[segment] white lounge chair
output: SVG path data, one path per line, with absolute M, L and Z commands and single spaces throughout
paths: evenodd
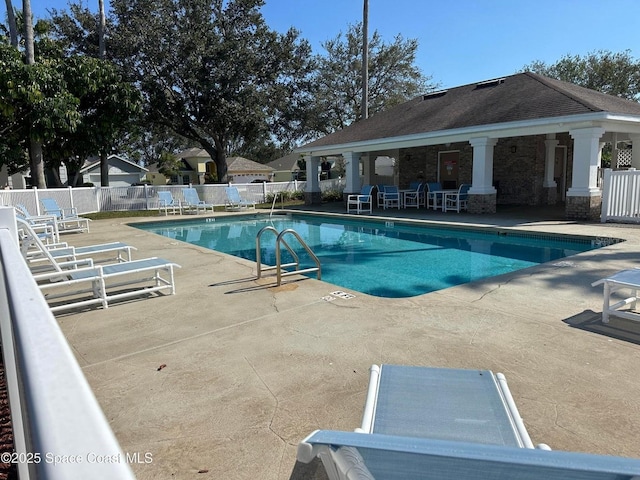
M 627 458 L 561 451 L 549 451 L 463 442 L 373 434 L 367 435 L 354 432 L 319 430 L 307 437 L 298 447 L 297 460 L 306 464 L 317 457 L 321 459 L 330 480 L 558 480 L 635 480 L 640 478 L 640 459 Z
M 60 208 L 55 198 L 41 198 L 40 201 L 44 208 L 45 215 L 55 216 L 57 222 L 57 226 L 59 233 L 81 232 L 89 232 L 89 225 L 90 219 L 78 216 L 77 211 L 74 207 L 70 208 Z
M 390 466 L 404 456 L 406 461 L 412 445 L 423 445 L 425 457 L 432 452 L 430 447 L 455 443 L 470 449 L 505 448 L 515 451 L 534 448 L 508 387 L 504 375 L 485 370 L 466 370 L 389 365 L 371 367 L 370 381 L 361 426 L 355 433 L 322 431 L 316 431 L 300 443 L 298 450 L 298 460 L 307 463 L 317 456 L 321 459 L 331 480 L 341 480 L 357 478 L 495 478 L 490 476 L 455 477 L 455 462 L 450 466 L 451 472 L 445 477 L 432 476 L 420 477 L 405 476 L 412 469 L 412 465 L 395 465 L 394 468 L 407 467 L 388 477 L 385 468 L 358 448 L 384 450 L 389 447 L 389 452 L 376 451 L 374 456 L 382 457 L 389 456 Z M 359 471 L 360 465 L 373 476 L 352 476 L 349 471 Z M 325 439 L 335 435 L 346 443 L 325 443 Z M 549 450 L 548 446 L 541 444 L 538 449 Z
M 242 198 L 237 188 L 238 187 L 225 187 L 226 200 L 225 205 L 225 210 L 239 210 L 246 209 L 250 207 L 255 208 L 255 203 Z
M 640 268 L 621 271 L 592 283 L 592 286 L 604 284 L 604 297 L 602 317 L 603 323 L 608 323 L 610 314 L 611 315 L 634 321 L 640 321 L 640 313 L 636 309 L 637 302 L 640 298 L 637 293 L 640 289 Z M 611 295 L 622 290 L 626 290 L 630 292 L 629 296 L 611 305 Z M 631 307 L 627 310 L 619 310 L 627 306 Z
M 365 212 L 372 213 L 372 207 L 373 201 L 372 194 L 373 186 L 369 185 L 364 185 L 361 190 L 360 194 L 354 194 L 348 195 L 347 200 L 347 213 L 350 213 L 353 209 L 358 214 Z
M 214 212 L 214 204 L 209 204 L 201 200 L 200 199 L 197 190 L 191 187 L 182 189 L 183 197 L 184 201 L 182 207 L 185 213 L 195 212 L 197 215 L 201 210 L 206 213 L 207 209 L 209 209 Z
M 33 230 L 38 237 L 46 243 L 50 244 L 59 242 L 59 232 L 56 217 L 52 215 L 47 215 L 37 216 L 31 215 L 27 208 L 23 204 L 18 204 L 14 206 L 16 218 L 24 219 Z
M 176 214 L 176 209 L 179 214 L 182 214 L 182 206 L 180 201 L 175 199 L 172 195 L 170 191 L 158 191 L 159 205 L 159 214 L 163 209 L 166 216 L 170 209 L 173 214 Z
M 60 261 L 36 236 L 33 240 L 40 250 L 42 257 L 50 271 L 42 273 L 34 272 L 33 276 L 50 305 L 52 313 L 97 304 L 107 309 L 110 302 L 130 298 L 142 296 L 155 292 L 167 291 L 171 294 L 175 294 L 174 267 L 181 268 L 178 264 L 156 257 L 122 262 L 113 264 L 95 265 L 91 258 Z M 24 221 L 20 219 L 16 219 L 20 223 Z
M 27 221 L 21 218 L 17 217 L 22 253 L 29 266 L 36 270 L 47 269 L 50 255 L 58 262 L 79 260 L 90 256 L 94 261 L 96 256 L 101 256 L 105 254 L 115 255 L 113 259 L 118 262 L 131 261 L 131 252 L 137 248 L 121 242 L 114 242 L 76 247 L 72 246 L 65 242 L 61 242 L 53 244 L 45 244 Z M 49 265 L 48 270 L 55 270 L 55 265 Z M 113 258 L 110 257 L 101 261 L 109 261 Z

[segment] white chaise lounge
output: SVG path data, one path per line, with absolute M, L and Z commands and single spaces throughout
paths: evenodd
M 604 285 L 604 296 L 602 318 L 603 323 L 608 323 L 610 314 L 611 315 L 634 321 L 640 321 L 640 312 L 636 310 L 637 302 L 639 300 L 638 293 L 640 289 L 640 268 L 635 268 L 621 271 L 592 283 L 592 286 Z M 611 295 L 622 290 L 628 290 L 629 296 L 611 305 Z M 630 306 L 628 310 L 620 310 L 622 307 Z

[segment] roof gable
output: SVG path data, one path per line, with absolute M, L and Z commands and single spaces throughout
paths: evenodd
M 227 171 L 230 172 L 253 171 L 260 171 L 269 172 L 273 171 L 273 168 L 267 165 L 258 163 L 248 159 L 241 157 L 227 157 Z
M 115 154 L 108 156 L 107 161 L 110 168 L 115 168 L 121 172 L 134 173 L 145 172 L 149 170 L 121 156 Z M 99 159 L 86 164 L 80 171 L 81 174 L 92 172 L 100 169 L 100 161 Z
M 285 156 L 268 163 L 267 166 L 271 167 L 277 171 L 288 171 L 299 170 L 298 162 L 302 157 L 297 153 L 291 153 Z
M 548 78 L 530 72 L 526 72 L 494 80 L 466 85 L 421 96 L 370 117 L 301 147 L 297 152 L 308 147 L 319 147 L 388 138 L 459 129 L 470 127 L 584 114 L 599 112 L 607 112 L 640 116 L 640 103 L 608 95 L 565 82 Z

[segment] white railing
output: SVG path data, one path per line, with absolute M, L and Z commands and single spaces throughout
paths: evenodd
M 158 210 L 158 191 L 170 191 L 175 199 L 182 200 L 182 189 L 193 186 L 197 191 L 202 201 L 218 206 L 224 206 L 226 201 L 225 188 L 229 184 L 205 184 L 203 185 L 152 185 L 121 187 L 90 187 L 6 190 L 0 190 L 0 205 L 12 206 L 22 204 L 33 214 L 42 214 L 40 198 L 54 198 L 61 208 L 75 207 L 80 215 L 102 211 Z M 307 182 L 291 181 L 288 182 L 233 184 L 241 193 L 243 198 L 255 203 L 267 203 L 269 195 L 284 191 L 289 192 L 304 191 Z M 321 191 L 344 189 L 344 179 L 320 181 Z
M 640 223 L 640 172 L 634 169 L 615 171 L 608 169 L 604 170 L 602 199 L 601 222 Z
M 20 479 L 135 479 L 127 462 L 136 460 L 123 453 L 66 340 L 20 253 L 18 245 L 15 215 L 13 208 L 0 207 L 0 331 L 14 439 L 15 453 L 2 458 L 2 463 L 16 462 Z

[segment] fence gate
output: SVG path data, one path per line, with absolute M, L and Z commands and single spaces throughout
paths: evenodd
M 615 171 L 608 169 L 604 169 L 602 203 L 601 222 L 640 223 L 640 172 L 634 169 Z

